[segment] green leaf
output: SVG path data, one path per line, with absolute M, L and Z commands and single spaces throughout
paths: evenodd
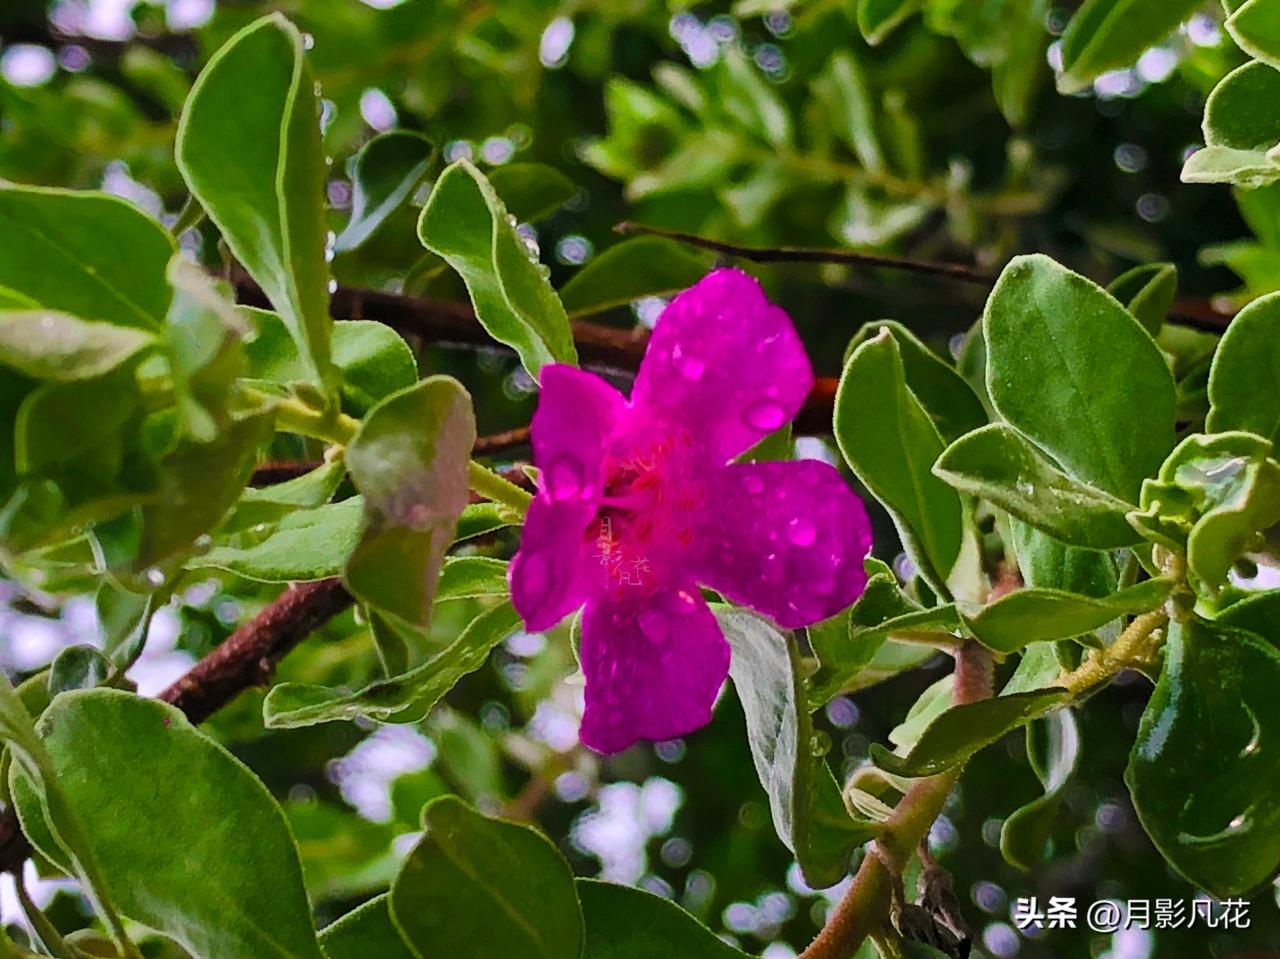
M 39 836 L 47 840 L 43 849 L 48 859 L 55 850 L 64 870 L 77 878 L 95 910 L 105 921 L 125 959 L 140 959 L 140 954 L 126 934 L 115 903 L 116 895 L 108 886 L 95 848 L 91 846 L 72 791 L 65 789 L 60 776 L 61 767 L 33 723 L 24 699 L 38 693 L 43 700 L 47 694 L 47 684 L 34 677 L 23 683 L 23 691 L 15 691 L 7 676 L 0 672 L 0 740 L 6 744 L 7 776 L 4 792 L 7 804 L 16 811 L 23 833 L 39 848 L 34 828 L 39 825 Z
M 1141 539 L 1125 517 L 1134 506 L 1064 473 L 1019 432 L 1005 424 L 993 424 L 961 437 L 943 452 L 933 467 L 933 473 L 961 492 L 981 498 L 1067 544 L 1096 549 L 1111 549 L 1132 545 Z
M 1132 65 L 1144 51 L 1160 42 L 1201 7 L 1199 0 L 1087 0 L 1070 20 L 1062 39 L 1062 72 L 1058 78 L 1060 92 L 1068 94 L 1083 91 L 1102 73 Z
M 1280 179 L 1280 71 L 1261 61 L 1252 61 L 1234 70 L 1219 82 L 1206 102 L 1203 130 L 1206 146 L 1189 156 L 1182 170 L 1182 181 L 1190 183 L 1232 182 L 1247 188 L 1262 187 Z
M 412 386 L 418 379 L 417 363 L 412 350 L 399 334 L 385 324 L 372 321 L 349 320 L 335 323 L 333 329 L 333 360 L 341 375 L 341 393 L 345 407 L 353 416 L 361 417 L 380 401 L 398 391 Z
M 251 477 L 259 448 L 272 434 L 271 415 L 252 415 L 235 422 L 210 443 L 185 442 L 162 460 L 159 487 L 154 497 L 149 497 L 142 507 L 142 535 L 134 565 L 135 573 L 159 565 L 189 550 L 198 538 L 214 529 L 231 510 Z
M 1011 516 L 1009 521 L 1012 547 L 1026 586 L 1050 588 L 1097 597 L 1109 596 L 1117 587 L 1118 579 L 1116 565 L 1109 553 L 1067 545 Z
M 859 28 L 866 40 L 873 45 L 880 43 L 890 35 L 893 30 L 922 7 L 922 0 L 858 0 L 856 15 Z
M 674 240 L 657 236 L 638 236 L 623 241 L 597 255 L 573 276 L 560 291 L 564 306 L 570 316 L 584 316 L 626 305 L 641 297 L 669 295 L 693 285 L 707 273 L 715 261 L 711 255 L 693 251 Z
M 1130 502 L 1137 497 L 1142 480 L 1154 474 L 1173 444 L 1175 397 L 1173 378 L 1155 341 L 1113 297 L 1091 282 L 1041 255 L 1017 257 L 1004 270 L 984 313 L 988 388 L 993 403 L 1002 417 L 1052 455 L 1074 476 Z
M 1050 38 L 1045 26 L 1049 5 L 1048 0 L 932 0 L 925 8 L 926 21 L 932 30 L 955 37 L 967 57 L 979 66 L 991 71 L 995 96 L 1002 113 L 1012 126 L 1021 126 L 1029 119 L 1031 106 L 1046 68 L 1046 50 Z
M 362 416 L 373 404 L 399 390 L 412 385 L 417 379 L 416 361 L 410 348 L 400 335 L 384 324 L 372 321 L 349 320 L 334 322 L 332 332 L 332 357 L 341 379 L 341 393 L 345 409 L 354 416 Z M 287 385 L 306 378 L 306 370 L 288 333 L 279 317 L 267 311 L 241 308 L 257 327 L 258 333 L 245 347 L 249 377 L 280 385 Z
M 641 890 L 613 883 L 579 878 L 576 883 L 586 926 L 585 948 L 581 959 L 653 959 L 654 955 L 683 959 L 746 959 L 746 954 L 730 946 L 670 900 Z
M 846 350 L 846 362 L 861 344 L 877 336 L 881 330 L 889 330 L 899 347 L 907 386 L 933 421 L 944 440 L 948 442 L 987 424 L 988 418 L 979 398 L 955 369 L 926 346 L 909 328 L 895 321 L 883 320 L 865 325 L 851 341 Z
M 155 611 L 165 601 L 162 592 L 135 593 L 120 588 L 109 580 L 104 580 L 95 596 L 95 611 L 103 633 L 102 651 L 121 672 L 129 668 L 142 653 Z
M 925 609 L 910 600 L 901 590 L 893 571 L 880 561 L 869 558 L 864 562 L 869 576 L 867 585 L 855 604 L 845 613 L 809 628 L 810 643 L 819 661 L 819 669 L 808 678 L 808 700 L 810 711 L 820 708 L 846 688 L 874 662 L 876 656 L 887 643 L 921 641 L 935 634 L 939 641 L 949 642 L 962 625 L 956 607 L 950 604 Z
M 330 959 L 418 959 L 405 942 L 392 921 L 389 910 L 389 894 L 383 894 L 370 900 L 324 928 L 319 938 L 325 954 Z
M 124 914 L 174 939 L 193 956 L 205 959 L 251 956 L 323 959 L 316 941 L 297 852 L 284 815 L 265 787 L 243 764 L 190 724 L 177 708 L 108 688 L 60 695 L 40 719 L 39 729 L 70 806 L 82 818 L 106 883 Z M 13 775 L 14 798 L 25 832 L 42 855 L 65 868 L 67 858 L 49 834 L 39 800 L 27 775 Z M 139 842 L 141 836 L 164 836 L 165 842 Z
M 414 131 L 393 130 L 374 137 L 366 143 L 352 161 L 352 198 L 350 219 L 334 243 L 334 251 L 340 253 L 357 248 L 378 230 L 387 218 L 411 198 L 415 190 L 424 179 L 437 154 L 436 145 L 427 137 Z
M 103 194 L 28 187 L 0 186 L 0 286 L 21 295 L 30 305 L 75 316 L 82 320 L 155 331 L 164 321 L 171 295 L 164 270 L 177 249 L 174 239 L 160 225 L 125 200 Z
M 1001 653 L 1012 653 L 1035 641 L 1072 638 L 1091 632 L 1124 615 L 1146 612 L 1160 606 L 1169 595 L 1176 584 L 1171 580 L 1158 577 L 1124 589 L 1105 597 L 1097 598 L 1053 589 L 1031 588 L 1016 590 L 973 613 L 965 616 L 965 622 L 970 632 L 988 648 Z
M 509 588 L 506 561 L 482 556 L 465 556 L 446 559 L 436 590 L 436 603 L 459 599 L 504 598 L 509 594 Z
M 331 380 L 325 205 L 327 171 L 321 146 L 316 85 L 305 59 L 301 33 L 281 15 L 274 13 L 245 27 L 214 54 L 196 81 L 179 124 L 176 148 L 177 163 L 187 184 L 224 237 L 235 256 L 264 291 L 293 336 L 310 382 L 328 386 Z
M 435 375 L 385 399 L 369 412 L 356 436 L 347 446 L 345 459 L 352 481 L 364 496 L 365 518 L 360 542 L 346 564 L 345 581 L 358 598 L 413 625 L 426 625 L 445 550 L 454 539 L 458 518 L 469 500 L 468 464 L 476 433 L 469 395 L 455 379 Z
M 255 533 L 268 532 L 263 527 L 278 523 L 292 512 L 326 505 L 345 477 L 345 466 L 341 459 L 335 458 L 295 478 L 259 488 L 249 488 L 244 491 L 231 514 L 219 529 L 215 545 L 225 545 L 233 542 L 237 545 L 244 545 L 240 540 L 230 540 L 230 535 L 249 531 Z
M 576 185 L 561 171 L 548 165 L 533 163 L 509 163 L 493 169 L 488 175 L 489 182 L 508 213 L 523 223 L 538 221 L 557 211 L 570 201 L 578 192 Z
M 409 854 L 391 888 L 389 903 L 393 920 L 415 954 L 448 956 L 460 959 L 567 959 L 581 955 L 584 937 L 583 919 L 569 865 L 551 842 L 531 827 L 484 817 L 453 796 L 445 796 L 430 802 L 422 812 L 425 834 Z
M 1280 787 L 1280 702 L 1275 693 L 1280 680 L 1280 654 L 1275 646 L 1252 633 L 1194 619 L 1171 624 L 1160 679 L 1143 715 L 1125 778 L 1142 824 L 1166 860 L 1187 879 L 1219 898 L 1246 893 L 1271 878 L 1280 866 L 1280 806 L 1268 800 Z
M 234 306 L 234 294 L 225 283 L 221 288 L 199 267 L 177 255 L 171 262 L 167 271 L 174 293 L 164 332 L 181 432 L 198 442 L 209 443 L 230 426 L 234 415 L 230 401 L 235 392 L 233 384 L 243 372 L 242 342 L 252 331 L 252 327 Z
M 1227 29 L 1238 45 L 1254 58 L 1264 61 L 1280 69 L 1280 4 L 1273 0 L 1248 0 L 1235 10 L 1226 22 Z
M 1153 337 L 1158 335 L 1173 304 L 1177 291 L 1177 271 L 1174 265 L 1165 262 L 1134 267 L 1111 282 L 1106 288 Z
M 733 650 L 729 672 L 746 716 L 748 740 L 759 780 L 768 794 L 774 827 L 779 838 L 794 854 L 808 884 L 816 889 L 833 885 L 848 873 L 852 852 L 875 834 L 874 825 L 853 821 L 844 807 L 840 789 L 821 754 L 815 755 L 815 741 L 801 679 L 795 642 L 752 613 L 736 609 L 719 611 L 716 616 Z
M 945 595 L 946 583 L 960 557 L 966 536 L 963 508 L 959 495 L 931 472 L 931 466 L 943 450 L 943 441 L 927 412 L 906 384 L 904 363 L 897 341 L 888 330 L 863 343 L 848 360 L 836 394 L 834 431 L 842 453 L 856 475 L 890 513 L 909 552 L 931 586 Z
M 832 56 L 823 79 L 829 92 L 832 129 L 856 155 L 860 164 L 867 170 L 874 173 L 883 172 L 885 165 L 883 151 L 877 134 L 875 109 L 861 64 L 847 51 L 839 51 Z M 876 3 L 872 0 L 871 5 L 864 1 L 859 8 L 860 25 L 863 10 Z M 909 13 L 913 3 L 898 3 Z M 866 26 L 862 31 L 869 36 Z
M 212 568 L 225 570 L 255 581 L 273 583 L 317 580 L 339 575 L 345 562 L 359 544 L 364 502 L 357 496 L 341 502 L 288 512 L 263 538 L 238 545 L 217 545 L 186 562 L 189 569 Z M 239 538 L 253 537 L 250 532 Z
M 1273 444 L 1253 434 L 1228 431 L 1211 436 L 1190 435 L 1178 446 L 1161 468 L 1158 478 L 1144 482 L 1140 510 L 1130 514 L 1130 521 L 1150 539 L 1186 555 L 1188 574 L 1194 589 L 1211 600 L 1226 581 L 1230 566 L 1245 553 L 1262 545 L 1262 533 L 1280 521 L 1280 466 L 1271 457 Z
M 424 246 L 444 258 L 466 283 L 478 319 L 493 338 L 515 349 L 527 371 L 535 377 L 543 365 L 553 362 L 576 363 L 576 352 L 566 312 L 548 282 L 546 268 L 534 260 L 491 185 L 477 169 L 466 161 L 457 161 L 440 175 L 419 219 L 419 236 Z
M 419 721 L 460 679 L 482 666 L 493 648 L 519 629 L 522 621 L 509 602 L 503 602 L 482 613 L 448 646 L 427 663 L 397 677 L 379 681 L 355 693 L 347 694 L 326 687 L 297 683 L 281 683 L 271 688 L 263 704 L 264 723 L 269 728 L 291 728 L 364 717 L 385 722 L 408 723 Z
M 67 381 L 89 379 L 110 372 L 155 344 L 154 336 L 145 331 L 102 322 L 87 322 L 66 314 L 42 310 L 0 311 L 0 362 L 38 380 Z
M 103 653 L 93 646 L 73 645 L 61 650 L 51 664 L 48 679 L 50 698 L 66 691 L 94 688 L 105 684 L 116 672 L 112 663 Z
M 1254 433 L 1274 443 L 1280 438 L 1280 395 L 1275 390 L 1258 389 L 1258 384 L 1280 382 L 1280 292 L 1256 300 L 1240 311 L 1226 330 L 1214 356 L 1209 376 L 1208 391 L 1211 407 L 1206 423 L 1207 430 L 1214 433 L 1236 430 Z
M 1027 753 L 1029 763 L 1044 788 L 1044 794 L 1019 808 L 1004 821 L 1000 835 L 1000 850 L 1006 861 L 1023 869 L 1031 869 L 1043 859 L 1045 847 L 1058 822 L 1067 784 L 1075 772 L 1079 762 L 1080 734 L 1074 714 L 1070 709 L 1061 709 L 1031 723 L 1026 727 Z
M 936 775 L 963 763 L 977 751 L 995 742 L 1011 731 L 1067 702 L 1069 695 L 1064 689 L 1052 689 L 1006 695 L 978 702 L 954 706 L 944 712 L 929 725 L 905 757 L 896 756 L 878 744 L 872 744 L 871 755 L 876 765 L 893 774 L 912 778 Z

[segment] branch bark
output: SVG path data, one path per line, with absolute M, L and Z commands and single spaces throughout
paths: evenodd
M 893 875 L 900 874 L 915 849 L 927 836 L 961 772 L 960 766 L 939 775 L 915 781 L 884 825 L 882 834 L 868 850 L 845 896 L 833 911 L 826 925 L 797 959 L 849 959 L 868 936 L 884 928 L 888 922 L 892 896 Z M 956 653 L 955 682 L 952 701 L 957 705 L 989 698 L 993 691 L 993 664 L 990 652 L 971 640 Z

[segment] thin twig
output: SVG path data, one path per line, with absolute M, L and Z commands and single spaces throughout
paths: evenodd
M 845 896 L 832 912 L 825 927 L 797 959 L 849 959 L 867 937 L 887 924 L 892 895 L 893 875 L 899 875 L 913 851 L 928 834 L 961 772 L 960 766 L 936 776 L 918 780 L 911 786 L 885 823 L 880 837 L 867 852 Z M 960 704 L 978 701 L 992 696 L 992 658 L 989 652 L 973 641 L 956 652 L 955 683 L 952 702 Z
M 763 248 L 742 246 L 692 234 L 625 221 L 614 226 L 615 232 L 625 235 L 644 234 L 668 238 L 678 242 L 758 263 L 814 263 L 839 264 L 883 268 L 945 278 L 990 288 L 995 283 L 996 277 L 979 269 L 961 264 L 927 261 L 825 248 L 785 247 Z

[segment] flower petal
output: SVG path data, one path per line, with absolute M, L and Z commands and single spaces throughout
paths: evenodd
M 601 470 L 609 441 L 626 406 L 625 397 L 600 377 L 565 364 L 553 364 L 543 368 L 540 375 L 541 390 L 537 408 L 531 422 L 531 440 L 535 462 L 542 471 L 542 491 L 554 502 L 584 500 L 596 504 L 601 494 Z
M 601 492 L 601 471 L 609 440 L 627 403 L 620 393 L 600 378 L 568 365 L 553 364 L 541 370 L 541 396 L 530 428 L 535 460 L 542 471 L 540 492 L 534 499 L 525 522 L 520 550 L 512 561 L 509 573 L 513 603 L 530 630 L 549 629 L 584 602 L 593 590 L 585 543 L 586 531 L 595 516 Z
M 721 268 L 675 298 L 661 315 L 642 362 L 631 398 L 634 407 L 688 427 L 708 445 L 717 465 L 728 461 L 795 417 L 813 384 L 812 367 L 787 313 L 768 302 L 758 282 L 741 271 Z
M 788 629 L 827 619 L 852 603 L 867 584 L 863 561 L 872 545 L 872 529 L 864 506 L 835 468 L 818 460 L 733 464 L 708 476 L 707 514 L 697 536 L 704 548 L 691 562 L 693 576 L 734 602 L 757 610 Z
M 682 736 L 706 724 L 728 671 L 730 651 L 719 626 L 693 584 L 684 588 L 648 594 L 636 589 L 637 597 L 615 595 L 589 604 L 584 615 L 581 660 L 586 680 L 586 708 L 580 732 L 582 742 L 596 751 L 608 754 L 619 752 L 641 739 L 664 740 Z
M 595 513 L 595 506 L 585 501 L 552 503 L 546 495 L 539 493 L 530 506 L 523 529 L 521 547 L 512 560 L 508 572 L 512 601 L 530 631 L 548 630 L 583 604 L 595 590 L 585 546 L 585 532 Z

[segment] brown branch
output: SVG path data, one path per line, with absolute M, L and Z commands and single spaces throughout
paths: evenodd
M 162 692 L 158 698 L 177 707 L 195 724 L 203 722 L 249 687 L 265 684 L 279 661 L 315 630 L 353 604 L 354 600 L 337 577 L 295 585 L 287 589 L 194 666 L 191 670 Z M 8 807 L 0 817 L 0 872 L 16 872 L 33 851 L 21 831 L 13 807 Z
M 741 246 L 697 235 L 629 222 L 623 222 L 615 226 L 615 232 L 625 235 L 646 234 L 668 238 L 684 244 L 759 263 L 804 263 L 839 264 L 890 269 L 949 279 L 990 288 L 995 283 L 996 277 L 979 269 L 961 264 L 927 261 L 825 248 L 784 247 L 766 248 Z
M 960 766 L 939 775 L 915 781 L 883 825 L 880 837 L 867 852 L 845 896 L 832 912 L 825 927 L 797 959 L 849 959 L 868 936 L 885 928 L 888 923 L 895 875 L 899 877 L 914 850 L 925 838 L 941 811 L 961 771 Z M 953 703 L 960 704 L 978 701 L 992 696 L 993 669 L 991 653 L 971 641 L 957 651 Z
M 281 659 L 316 629 L 352 605 L 355 600 L 337 577 L 294 585 L 289 588 L 160 694 L 158 698 L 179 708 L 195 724 L 202 722 L 248 688 L 266 684 Z

